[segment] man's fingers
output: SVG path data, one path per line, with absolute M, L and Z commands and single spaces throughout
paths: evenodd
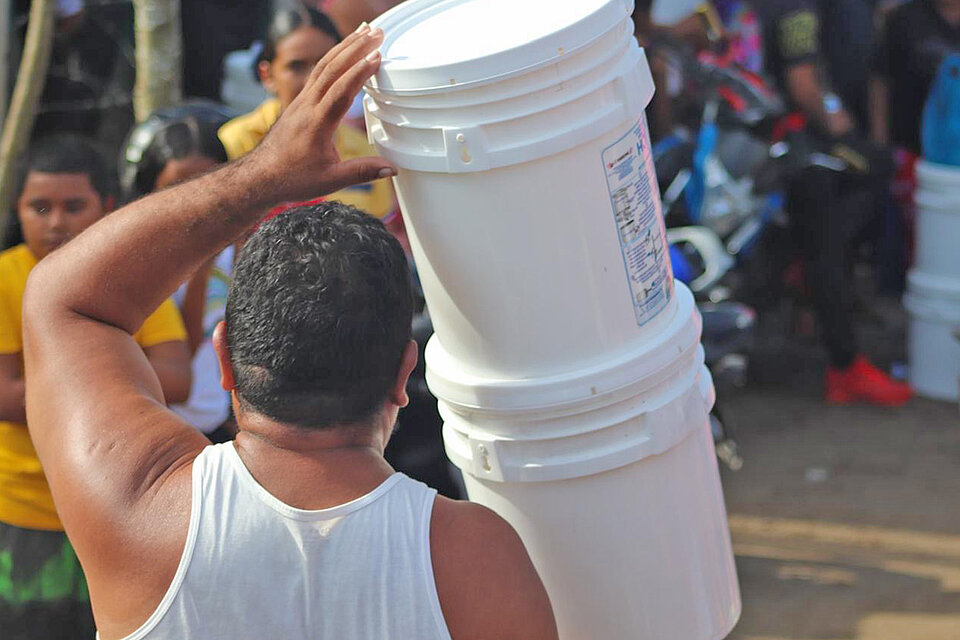
M 365 37 L 370 30 L 370 26 L 364 21 L 356 31 L 349 35 L 331 49 L 315 66 L 305 86 L 308 89 L 319 80 L 320 76 L 329 63 L 342 52 L 351 46 L 358 40 Z
M 389 177 L 396 176 L 397 169 L 387 160 L 377 157 L 365 157 L 342 162 L 329 168 L 324 177 L 324 190 L 329 194 L 351 186 Z
M 336 128 L 351 106 L 356 95 L 360 93 L 364 84 L 379 68 L 381 57 L 379 51 L 373 50 L 367 56 L 357 63 L 348 71 L 339 77 L 322 98 L 318 108 L 317 120 L 321 129 Z
M 317 81 L 310 89 L 313 93 L 311 98 L 313 102 L 318 103 L 330 93 L 333 87 L 342 76 L 350 71 L 369 54 L 377 49 L 383 41 L 384 35 L 383 30 L 375 29 L 361 35 L 329 61 L 320 74 Z

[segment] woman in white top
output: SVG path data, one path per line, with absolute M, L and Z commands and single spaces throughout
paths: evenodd
M 201 100 L 158 112 L 131 132 L 121 160 L 120 173 L 123 190 L 128 200 L 181 183 L 205 173 L 228 160 L 217 134 L 218 129 L 234 115 L 219 105 Z M 212 342 L 213 329 L 223 320 L 234 259 L 234 247 L 230 246 L 198 270 L 173 296 L 182 314 L 187 330 L 192 356 L 192 384 L 188 401 L 170 408 L 216 443 L 232 439 L 233 431 L 227 424 L 230 418 L 230 399 L 220 386 L 219 369 Z

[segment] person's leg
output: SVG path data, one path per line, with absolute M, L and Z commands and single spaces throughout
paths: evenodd
M 826 377 L 826 393 L 828 402 L 840 404 L 861 401 L 888 406 L 898 406 L 907 402 L 913 394 L 908 386 L 894 380 L 858 354 L 853 315 L 853 282 L 848 255 L 852 240 L 851 229 L 862 228 L 856 217 L 862 215 L 862 206 L 872 206 L 863 200 L 861 191 L 841 191 L 841 183 L 838 176 L 817 170 L 808 172 L 791 187 L 789 201 L 791 216 L 805 260 L 808 280 L 821 326 L 824 343 L 828 350 L 831 364 Z
M 4 640 L 34 640 L 39 638 L 54 640 L 68 640 L 91 639 L 96 634 L 84 575 L 73 549 L 63 532 L 25 529 L 0 523 L 0 627 Z
M 835 176 L 820 170 L 809 170 L 791 185 L 788 206 L 792 222 L 804 260 L 807 279 L 813 298 L 814 306 L 821 326 L 822 340 L 829 354 L 831 366 L 845 370 L 852 364 L 858 352 L 852 317 L 852 291 L 847 266 L 846 235 L 843 228 L 842 207 L 838 206 L 838 182 Z

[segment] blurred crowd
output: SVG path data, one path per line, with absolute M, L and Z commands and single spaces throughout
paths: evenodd
M 901 292 L 910 254 L 910 191 L 914 164 L 922 153 L 921 124 L 926 96 L 944 58 L 960 51 L 960 0 L 714 0 L 677 24 L 657 24 L 653 1 L 639 1 L 634 16 L 637 37 L 647 49 L 658 91 L 647 112 L 655 143 L 695 134 L 705 120 L 704 109 L 690 110 L 691 84 L 699 78 L 680 62 L 688 58 L 748 75 L 786 105 L 770 135 L 774 141 L 803 139 L 813 150 L 808 157 L 834 158 L 844 169 L 831 168 L 827 160 L 806 164 L 790 174 L 785 186 L 785 234 L 790 242 L 770 286 L 778 292 L 796 278 L 810 301 L 830 362 L 826 377 L 826 400 L 836 403 L 863 401 L 881 405 L 902 405 L 910 399 L 910 387 L 873 364 L 857 343 L 855 264 L 869 257 L 888 292 Z M 25 427 L 19 311 L 28 272 L 38 261 L 120 204 L 193 177 L 252 151 L 301 91 L 312 68 L 343 36 L 396 4 L 390 0 L 325 0 L 310 4 L 256 0 L 182 0 L 184 102 L 135 125 L 129 98 L 133 81 L 132 9 L 128 3 L 104 0 L 61 0 L 54 56 L 31 146 L 18 175 L 15 215 L 5 232 L 0 263 L 0 548 L 30 557 L 38 573 L 67 549 L 48 488 Z M 232 436 L 229 395 L 222 390 L 211 340 L 214 327 L 223 319 L 236 246 L 228 248 L 181 286 L 175 297 L 156 312 L 136 337 L 160 377 L 167 402 L 215 443 Z M 68 563 L 49 577 L 63 607 L 31 621 L 50 628 L 25 632 L 22 637 L 93 637 L 79 568 Z M 406 452 L 399 438 L 392 462 L 454 496 L 460 490 L 450 478 L 426 477 L 439 466 L 445 474 L 437 417 L 429 402 L 408 409 L 409 430 L 429 434 Z M 410 251 L 390 181 L 378 181 L 328 196 L 355 206 L 380 219 Z M 365 136 L 360 100 L 337 133 L 337 149 L 344 160 L 374 153 Z M 51 532 L 51 539 L 22 550 L 6 526 Z M 13 52 L 23 40 L 28 1 L 15 2 Z M 0 582 L 0 609 L 31 594 Z M 65 620 L 72 620 L 70 635 L 59 635 Z M 31 584 L 29 570 L 15 584 Z
M 834 403 L 862 402 L 898 406 L 910 400 L 910 387 L 873 365 L 858 343 L 856 306 L 865 301 L 855 276 L 855 266 L 867 259 L 875 268 L 881 291 L 900 295 L 911 255 L 913 169 L 920 155 L 924 105 L 940 66 L 949 55 L 960 51 L 960 3 L 955 0 L 917 0 L 894 2 L 863 0 L 718 0 L 703 4 L 687 18 L 671 24 L 657 24 L 657 2 L 640 2 L 635 17 L 637 36 L 647 47 L 658 91 L 648 112 L 654 140 L 671 141 L 694 129 L 692 172 L 711 170 L 704 158 L 723 155 L 702 134 L 709 129 L 716 137 L 717 105 L 721 108 L 720 136 L 738 127 L 744 134 L 770 142 L 770 155 L 788 155 L 793 165 L 781 173 L 787 243 L 778 250 L 778 260 L 764 264 L 776 274 L 764 284 L 765 294 L 777 296 L 790 281 L 807 296 L 830 362 L 825 381 L 827 401 Z M 783 103 L 776 110 L 759 99 L 768 96 Z M 763 112 L 753 100 L 774 114 L 762 129 Z M 700 209 L 687 211 L 686 222 L 699 220 Z M 762 307 L 755 291 L 740 294 Z M 723 108 L 741 117 L 722 121 Z M 720 180 L 715 169 L 705 182 Z M 713 97 L 713 111 L 702 108 Z

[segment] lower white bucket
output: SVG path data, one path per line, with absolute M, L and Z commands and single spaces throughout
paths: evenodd
M 928 398 L 947 401 L 956 401 L 960 395 L 960 342 L 955 334 L 960 328 L 960 293 L 957 289 L 944 287 L 940 291 L 935 284 L 941 280 L 916 271 L 910 275 L 910 288 L 903 302 L 911 317 L 908 334 L 908 350 L 910 365 L 910 383 L 917 393 Z
M 960 190 L 951 197 L 920 191 L 916 197 L 917 210 L 916 235 L 916 267 L 924 272 L 952 277 L 960 284 L 960 252 L 957 251 L 956 242 L 960 235 Z
M 452 380 L 461 373 L 435 340 L 428 351 L 428 381 L 440 400 L 447 454 L 462 469 L 470 499 L 493 509 L 516 527 L 547 586 L 563 640 L 718 640 L 730 633 L 740 614 L 740 598 L 709 418 L 715 394 L 699 342 L 700 322 L 690 291 L 678 284 L 676 312 L 656 341 L 607 367 L 551 379 L 531 380 Z
M 953 333 L 960 328 L 960 307 L 941 301 L 920 298 L 907 294 L 904 303 L 911 315 L 908 337 L 908 346 L 910 365 L 910 382 L 915 391 L 922 396 L 937 400 L 958 401 L 958 383 L 960 379 L 960 343 Z
M 960 253 L 956 249 L 956 240 L 960 235 L 960 169 L 921 161 L 917 165 L 918 188 L 915 197 L 917 212 L 916 249 L 916 269 L 921 272 L 937 276 L 954 278 L 960 287 Z
M 471 501 L 489 506 L 513 524 L 524 541 L 548 589 L 563 640 L 721 640 L 731 632 L 739 618 L 741 606 L 711 432 L 705 421 L 688 438 L 669 451 L 605 473 L 562 481 L 535 483 L 503 483 L 481 480 L 465 472 L 464 478 Z

